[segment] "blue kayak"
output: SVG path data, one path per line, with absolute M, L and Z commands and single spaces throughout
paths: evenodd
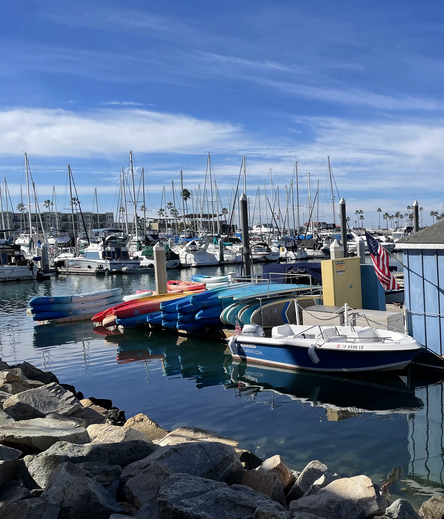
M 204 308 L 198 311 L 195 316 L 197 320 L 206 319 L 220 318 L 220 315 L 222 311 L 222 305 L 218 305 L 220 306 L 215 306 Z
M 186 296 L 179 298 L 161 302 L 160 307 L 161 310 L 165 310 L 167 312 L 176 311 L 177 309 L 177 305 L 185 305 L 190 303 L 192 295 L 188 295 L 190 296 Z
M 143 326 L 147 324 L 147 317 L 146 313 L 141 315 L 134 316 L 123 318 L 116 318 L 116 325 L 121 326 L 125 328 L 132 328 L 139 327 Z
M 176 330 L 177 328 L 177 321 L 168 321 L 162 320 L 162 326 L 167 329 L 172 329 Z
M 31 299 L 29 303 L 30 306 L 33 307 L 37 305 L 56 304 L 82 303 L 104 299 L 122 294 L 122 288 L 114 288 L 116 289 L 111 289 L 89 293 L 82 294 L 78 295 L 56 296 L 51 297 L 47 296 L 37 296 Z
M 153 312 L 145 316 L 146 318 L 146 322 L 150 324 L 157 325 L 161 325 L 162 323 L 162 312 L 160 311 L 156 311 L 158 312 Z
M 176 320 L 183 322 L 195 322 L 196 318 L 196 314 L 195 313 L 185 314 L 178 312 L 178 319 Z
M 178 319 L 178 313 L 177 311 L 171 312 L 165 312 L 163 309 L 161 312 L 162 322 L 165 321 L 177 321 Z

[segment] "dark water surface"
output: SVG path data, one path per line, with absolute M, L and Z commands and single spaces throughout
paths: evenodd
M 416 506 L 433 494 L 444 495 L 444 438 L 443 415 L 444 393 L 439 378 L 425 380 L 422 373 L 416 372 L 407 377 L 336 377 L 317 374 L 283 372 L 245 364 L 233 365 L 224 343 L 202 338 L 181 337 L 168 332 L 134 329 L 122 334 L 100 336 L 89 321 L 55 325 L 38 325 L 26 312 L 27 303 L 33 296 L 77 294 L 121 286 L 126 294 L 155 286 L 153 274 L 98 277 L 69 276 L 42 281 L 0 284 L 0 358 L 11 364 L 26 360 L 43 369 L 53 371 L 61 381 L 75 385 L 87 397 L 111 398 L 116 406 L 125 410 L 127 418 L 141 411 L 168 430 L 183 426 L 193 426 L 212 430 L 237 439 L 241 447 L 251 450 L 262 459 L 279 453 L 291 468 L 300 470 L 311 460 L 318 459 L 343 476 L 366 474 L 380 486 L 394 469 L 401 467 L 403 476 L 391 486 L 392 497 L 403 496 Z M 169 271 L 169 279 L 190 279 L 191 271 Z M 224 269 L 198 269 L 202 273 L 220 275 Z

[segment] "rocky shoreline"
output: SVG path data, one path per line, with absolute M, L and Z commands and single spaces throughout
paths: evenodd
M 312 461 L 300 472 L 292 471 L 278 454 L 265 460 L 260 460 L 251 452 L 241 449 L 236 441 L 211 432 L 193 428 L 182 428 L 168 432 L 141 413 L 126 420 L 124 411 L 115 408 L 110 400 L 86 398 L 72 386 L 60 383 L 54 373 L 41 371 L 27 362 L 10 367 L 0 360 L 0 516 L 9 519 L 122 519 L 132 517 L 136 519 L 248 519 L 361 519 L 375 517 L 398 519 L 436 519 L 444 517 L 444 498 L 433 497 L 422 504 L 418 514 L 406 500 L 401 499 L 391 502 L 387 486 L 382 490 L 366 476 L 342 477 L 317 460 Z

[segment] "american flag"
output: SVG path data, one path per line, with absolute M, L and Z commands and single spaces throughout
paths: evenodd
M 239 322 L 237 317 L 236 316 L 235 323 L 235 335 L 239 335 L 242 331 L 242 328 Z
M 365 234 L 369 250 L 374 267 L 376 275 L 385 290 L 398 290 L 399 288 L 397 282 L 389 270 L 389 260 L 387 252 L 378 241 L 367 232 Z

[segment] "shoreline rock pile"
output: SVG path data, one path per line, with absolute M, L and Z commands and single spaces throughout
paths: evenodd
M 439 518 L 444 512 L 444 498 L 432 498 L 423 504 L 418 515 L 407 501 L 399 499 L 390 504 L 386 494 L 366 476 L 341 477 L 317 460 L 310 462 L 301 473 L 290 470 L 279 455 L 262 461 L 249 451 L 240 449 L 236 441 L 211 432 L 193 428 L 181 428 L 170 432 L 163 429 L 145 415 L 139 414 L 127 420 L 123 411 L 113 407 L 110 400 L 90 398 L 86 399 L 71 386 L 59 383 L 55 374 L 42 371 L 26 362 L 11 367 L 0 361 L 0 517 L 11 519 L 122 519 L 132 517 L 136 519 L 224 519 L 356 519 L 379 517 L 397 519 Z

